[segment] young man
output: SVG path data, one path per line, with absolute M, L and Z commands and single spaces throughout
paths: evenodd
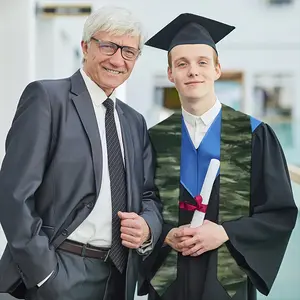
M 22 95 L 6 143 L 6 153 L 0 173 L 0 220 L 8 243 L 0 262 L 0 292 L 9 293 L 18 298 L 24 299 L 107 300 L 133 300 L 136 284 L 140 255 L 147 255 L 160 236 L 162 227 L 161 204 L 156 195 L 152 150 L 144 118 L 137 112 L 116 98 L 114 90 L 128 79 L 140 54 L 144 41 L 141 23 L 126 9 L 105 6 L 88 17 L 83 30 L 82 48 L 84 59 L 83 67 L 67 79 L 37 81 L 28 85 Z
M 294 202 L 285 158 L 279 143 L 272 129 L 266 124 L 221 104 L 214 93 L 214 82 L 222 75 L 215 44 L 232 31 L 234 27 L 191 14 L 182 14 L 148 41 L 147 45 L 168 51 L 168 78 L 174 83 L 180 98 L 182 110 L 150 129 L 150 137 L 156 153 L 156 180 L 164 206 L 164 224 L 161 238 L 154 251 L 145 261 L 140 288 L 140 294 L 148 293 L 151 300 L 228 300 L 256 300 L 256 288 L 265 295 L 269 293 L 277 274 L 296 220 L 297 210 Z M 200 193 L 211 159 L 220 160 L 220 167 L 215 177 L 208 205 L 202 202 Z M 206 214 L 203 225 L 193 228 L 189 225 L 196 209 Z

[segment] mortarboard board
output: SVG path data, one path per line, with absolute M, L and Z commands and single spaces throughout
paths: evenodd
M 188 13 L 185 13 L 180 15 L 162 29 L 145 43 L 146 45 L 160 49 L 170 51 L 174 47 L 178 45 L 189 44 L 205 44 L 211 46 L 217 52 L 215 44 L 217 43 L 235 29 L 235 27 L 210 19 L 200 16 Z

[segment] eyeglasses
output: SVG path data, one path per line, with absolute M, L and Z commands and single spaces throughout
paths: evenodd
M 121 54 L 124 59 L 127 60 L 131 61 L 135 59 L 139 56 L 140 52 L 140 50 L 132 47 L 126 46 L 121 46 L 112 42 L 106 41 L 102 41 L 92 37 L 91 40 L 93 40 L 98 43 L 100 51 L 104 54 L 110 56 L 114 55 L 118 50 L 120 47 L 121 51 Z

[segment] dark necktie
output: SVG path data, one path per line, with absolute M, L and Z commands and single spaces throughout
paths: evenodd
M 112 244 L 110 254 L 110 258 L 118 270 L 122 273 L 126 267 L 127 253 L 126 248 L 121 244 L 120 220 L 117 214 L 119 211 L 126 212 L 126 200 L 127 200 L 125 171 L 121 149 L 120 142 L 118 136 L 114 115 L 114 102 L 109 97 L 102 103 L 106 108 L 105 120 L 106 138 L 107 146 L 108 164 L 110 180 L 112 207 Z

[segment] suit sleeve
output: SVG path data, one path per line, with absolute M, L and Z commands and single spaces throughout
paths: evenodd
M 144 174 L 144 187 L 142 203 L 142 210 L 141 215 L 145 220 L 150 228 L 152 240 L 154 246 L 156 244 L 160 236 L 162 229 L 162 204 L 158 196 L 157 189 L 154 183 L 154 179 L 155 167 L 153 150 L 150 141 L 145 120 L 143 119 L 143 127 L 144 145 L 143 152 Z
M 26 87 L 20 99 L 14 119 L 6 140 L 6 154 L 3 161 L 0 173 L 0 219 L 8 244 L 9 249 L 20 273 L 22 279 L 27 288 L 31 288 L 48 276 L 56 267 L 57 261 L 54 249 L 49 246 L 49 240 L 45 233 L 41 230 L 42 220 L 35 210 L 35 193 L 43 180 L 51 138 L 51 108 L 48 95 L 40 82 L 33 82 Z
M 235 221 L 229 221 L 222 224 L 230 238 L 226 245 L 237 262 L 245 271 L 256 288 L 265 295 L 268 295 L 277 275 L 287 247 L 291 233 L 294 227 L 297 216 L 297 208 L 294 201 L 286 161 L 281 147 L 272 129 L 265 124 L 261 124 L 253 134 L 252 151 L 251 205 L 251 213 L 250 217 L 245 217 Z

